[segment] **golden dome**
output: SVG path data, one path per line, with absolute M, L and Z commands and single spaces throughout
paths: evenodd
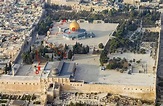
M 76 31 L 80 29 L 80 28 L 79 24 L 75 21 L 73 21 L 70 25 L 69 27 L 71 31 Z

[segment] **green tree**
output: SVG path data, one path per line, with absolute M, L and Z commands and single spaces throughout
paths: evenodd
M 9 71 L 12 71 L 12 66 L 11 62 L 9 62 L 9 66 L 8 67 Z
M 73 52 L 70 50 L 69 49 L 68 55 L 68 59 L 71 59 L 73 55 Z
M 85 47 L 81 47 L 80 51 L 81 49 L 80 53 L 83 54 L 87 54 L 86 49 Z
M 104 47 L 103 43 L 101 43 L 98 45 L 100 49 L 103 49 Z
M 89 54 L 89 46 L 87 45 L 85 49 L 87 54 L 88 52 Z
M 100 62 L 102 66 L 103 64 L 108 62 L 107 52 L 104 50 L 103 49 L 100 55 Z
M 28 55 L 25 51 L 22 55 L 23 63 L 25 63 L 28 57 Z
M 4 69 L 6 75 L 8 71 L 8 67 L 7 62 Z
M 64 50 L 68 50 L 68 47 L 66 43 L 64 49 Z
M 32 61 L 32 56 L 30 52 L 29 54 L 29 50 L 28 52 L 24 52 L 22 55 L 23 63 L 30 64 L 31 64 L 33 60 Z
M 137 64 L 141 63 L 140 62 L 140 60 L 136 61 Z

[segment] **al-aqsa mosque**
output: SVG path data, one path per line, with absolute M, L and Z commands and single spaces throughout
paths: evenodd
M 59 31 L 58 30 L 58 35 L 64 36 L 62 37 L 69 40 L 79 39 L 90 38 L 96 37 L 95 36 L 92 32 L 88 32 L 84 29 L 81 28 L 78 22 L 74 20 L 74 21 L 69 22 L 63 21 L 62 22 L 58 27 Z

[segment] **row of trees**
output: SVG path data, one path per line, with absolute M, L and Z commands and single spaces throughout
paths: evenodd
M 92 9 L 89 10 L 91 11 L 82 10 L 84 11 L 75 12 L 77 11 L 62 11 L 65 10 L 71 10 L 71 7 L 67 6 L 50 5 L 46 4 L 45 6 L 48 14 L 46 15 L 50 16 L 53 19 L 59 21 L 63 19 L 72 19 L 70 20 L 76 19 L 76 20 L 80 19 L 84 19 L 90 21 L 88 22 L 93 22 L 93 20 L 102 20 L 106 22 L 122 22 L 127 19 L 132 19 L 132 21 L 139 20 L 138 22 L 140 22 L 140 19 L 143 19 L 144 24 L 149 25 L 159 19 L 160 15 L 160 13 L 155 10 L 154 11 L 150 11 L 147 9 L 142 10 L 140 11 L 134 8 L 133 6 L 125 5 L 124 8 L 120 8 L 119 10 L 113 9 L 115 8 L 108 10 L 104 10 L 101 12 L 97 12 L 99 13 L 92 12 Z M 128 28 L 136 27 L 134 26 L 136 25 L 131 25 L 133 26 Z M 59 11 L 56 11 L 57 10 Z
M 73 47 L 73 54 L 85 54 L 89 53 L 89 46 L 87 45 L 88 46 L 84 46 L 80 43 L 76 42 L 76 43 Z
M 46 34 L 50 27 L 52 27 L 52 18 L 48 16 L 45 18 L 45 19 L 38 23 L 38 34 L 41 35 L 46 35 Z
M 47 9 L 47 13 L 49 17 L 50 16 L 53 20 L 59 21 L 65 19 L 75 20 L 82 19 L 88 20 L 89 22 L 93 22 L 93 20 L 102 20 L 107 23 L 108 22 L 119 22 L 123 20 L 121 19 L 127 19 L 129 15 L 129 13 L 125 12 L 127 13 L 120 12 L 114 9 L 109 10 L 111 11 L 105 10 L 104 11 L 97 13 L 93 13 L 95 12 L 83 10 L 78 12 L 74 11 L 58 11 L 50 9 Z
M 59 61 L 60 60 L 66 57 L 66 51 L 68 48 L 68 47 L 66 44 L 63 50 L 63 46 L 62 48 L 57 47 L 53 47 L 51 48 L 47 46 L 46 47 L 40 46 L 38 51 L 39 55 L 48 59 L 49 60 L 53 61 L 54 59 L 54 57 L 58 57 Z M 51 53 L 52 55 L 50 58 L 47 54 L 46 56 L 46 53 Z

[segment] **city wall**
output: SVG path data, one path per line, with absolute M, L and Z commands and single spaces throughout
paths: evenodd
M 47 79 L 42 80 L 43 84 L 48 84 L 56 82 L 60 84 L 61 86 L 61 90 L 65 92 L 74 92 L 89 93 L 93 92 L 96 93 L 101 92 L 106 93 L 117 94 L 134 98 L 136 98 L 144 100 L 155 101 L 156 94 L 156 90 L 155 86 L 150 86 L 136 85 L 138 86 L 130 85 L 119 85 L 103 84 L 91 84 L 89 83 L 87 84 L 82 81 L 78 82 L 73 82 L 71 81 L 67 78 L 49 78 L 46 80 Z
M 14 93 L 23 94 L 27 93 L 28 94 L 39 93 L 41 92 L 41 88 L 40 81 L 38 80 L 31 80 L 29 77 L 29 80 L 27 76 L 26 78 L 28 79 L 24 79 L 17 77 L 16 76 L 16 80 L 14 77 L 10 76 L 7 77 L 9 78 L 1 79 L 0 82 L 0 92 L 5 93 L 12 93 L 10 94 Z
M 155 92 L 155 88 L 154 86 L 150 87 L 152 86 L 140 86 L 124 85 L 117 85 L 101 84 L 92 84 L 76 83 L 74 82 L 69 84 L 62 84 L 62 87 L 63 91 L 67 92 L 68 91 L 80 92 L 84 93 L 99 92 L 110 93 L 115 94 L 119 94 L 125 96 L 131 97 L 134 98 L 138 98 L 144 100 L 155 101 L 156 94 Z
M 71 81 L 67 78 L 46 78 L 48 79 L 44 79 L 30 80 L 0 80 L 0 92 L 7 93 L 18 93 L 22 94 L 29 93 L 29 94 L 45 92 L 49 84 L 57 82 L 57 83 L 61 85 L 61 90 L 65 92 L 74 92 L 89 93 L 94 92 L 98 93 L 99 92 L 106 93 L 117 94 L 134 98 L 136 98 L 144 100 L 149 100 L 154 102 L 155 100 L 156 95 L 155 86 L 141 86 L 123 85 L 119 85 L 101 84 L 89 84 L 82 82 L 84 81 L 78 82 L 69 82 Z

